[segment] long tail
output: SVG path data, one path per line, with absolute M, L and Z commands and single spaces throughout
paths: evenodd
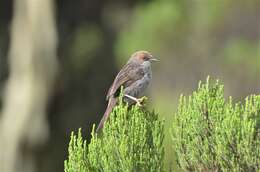
M 105 122 L 108 118 L 110 114 L 115 106 L 117 102 L 117 98 L 111 97 L 109 100 L 106 110 L 100 122 L 96 131 L 97 132 L 101 129 L 102 129 Z

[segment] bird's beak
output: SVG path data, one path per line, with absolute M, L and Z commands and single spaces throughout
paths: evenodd
M 159 62 L 159 60 L 155 58 L 151 58 L 150 60 L 152 61 Z

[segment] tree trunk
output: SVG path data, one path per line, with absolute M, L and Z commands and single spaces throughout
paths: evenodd
M 36 147 L 45 142 L 48 138 L 48 125 L 46 119 L 46 110 L 47 102 L 55 76 L 57 69 L 56 48 L 57 42 L 55 20 L 54 21 L 53 2 L 50 0 L 14 0 L 14 12 L 11 30 L 11 43 L 9 53 L 10 76 L 7 81 L 3 103 L 3 108 L 0 120 L 0 172 L 24 172 L 31 172 L 36 171 L 34 159 L 34 151 Z

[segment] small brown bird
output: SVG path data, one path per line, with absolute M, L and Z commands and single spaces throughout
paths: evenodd
M 132 55 L 127 63 L 120 71 L 117 75 L 114 81 L 107 94 L 106 100 L 107 99 L 108 100 L 108 104 L 105 112 L 98 126 L 97 131 L 103 127 L 104 123 L 108 118 L 110 113 L 117 103 L 120 90 L 121 86 L 123 86 L 124 90 L 123 97 L 124 95 L 124 101 L 131 105 L 135 103 L 140 106 L 143 100 L 139 97 L 142 97 L 146 88 L 148 87 L 152 78 L 151 63 L 153 61 L 158 61 L 157 59 L 152 56 L 152 54 L 146 51 L 138 51 L 133 54 Z

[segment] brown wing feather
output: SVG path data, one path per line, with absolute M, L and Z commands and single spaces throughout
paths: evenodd
M 144 72 L 142 68 L 141 69 L 140 64 L 134 63 L 127 63 L 121 70 L 116 77 L 114 81 L 107 94 L 107 100 L 113 95 L 114 95 L 121 86 L 125 87 L 124 88 L 129 86 L 130 85 L 134 82 L 140 79 L 144 76 Z

